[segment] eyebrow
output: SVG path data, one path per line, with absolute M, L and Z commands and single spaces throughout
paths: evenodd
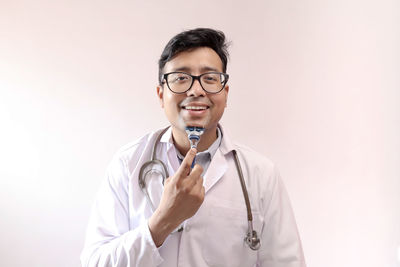
M 207 72 L 211 71 L 215 72 L 219 72 L 220 71 L 215 68 L 207 66 L 204 66 L 200 68 L 200 72 Z M 188 73 L 192 71 L 192 69 L 188 67 L 184 66 L 182 67 L 176 68 L 171 71 L 175 71 L 173 72 L 177 71 L 188 72 Z

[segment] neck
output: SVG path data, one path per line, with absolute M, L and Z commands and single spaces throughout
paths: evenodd
M 190 143 L 187 134 L 185 130 L 178 129 L 177 127 L 172 126 L 172 134 L 175 146 L 182 155 L 186 155 L 190 148 Z M 199 142 L 197 146 L 197 151 L 199 152 L 207 150 L 213 143 L 217 138 L 217 128 L 216 126 L 210 129 L 206 129 L 203 134 L 202 134 Z

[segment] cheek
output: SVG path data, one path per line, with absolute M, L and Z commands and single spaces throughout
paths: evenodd
M 167 108 L 171 111 L 179 110 L 178 109 L 179 99 L 174 96 L 167 94 L 168 95 L 164 95 L 164 99 L 163 100 L 165 108 Z
M 213 102 L 216 106 L 218 110 L 222 110 L 226 107 L 227 103 L 227 97 L 225 95 L 221 95 L 220 97 L 214 99 Z

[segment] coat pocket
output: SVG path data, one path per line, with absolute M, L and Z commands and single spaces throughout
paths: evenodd
M 248 225 L 246 208 L 242 209 L 237 209 L 227 205 L 219 205 L 209 209 L 208 213 L 209 213 L 207 226 L 205 230 L 205 238 L 207 241 L 203 242 L 203 247 L 202 252 L 205 260 L 209 266 L 218 267 L 222 266 L 239 267 L 255 266 L 257 259 L 257 251 L 251 250 L 244 240 L 248 230 Z M 259 236 L 261 235 L 262 223 L 262 219 L 259 212 L 252 210 L 253 216 L 253 226 Z

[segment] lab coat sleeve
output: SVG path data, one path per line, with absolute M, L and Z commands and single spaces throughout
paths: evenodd
M 259 253 L 259 267 L 306 267 L 301 243 L 293 212 L 291 206 L 288 195 L 285 188 L 278 171 L 273 167 L 272 175 L 270 176 L 267 193 L 268 199 L 264 212 L 264 227 L 261 238 L 261 247 Z
M 154 243 L 146 220 L 137 223 L 137 227 L 130 229 L 129 214 L 128 188 L 129 178 L 126 164 L 123 159 L 115 157 L 109 167 L 107 173 L 106 178 L 101 187 L 96 199 L 88 225 L 85 244 L 81 256 L 81 262 L 84 267 L 95 266 L 102 267 L 111 266 L 115 267 L 122 266 L 157 266 L 163 261 Z

